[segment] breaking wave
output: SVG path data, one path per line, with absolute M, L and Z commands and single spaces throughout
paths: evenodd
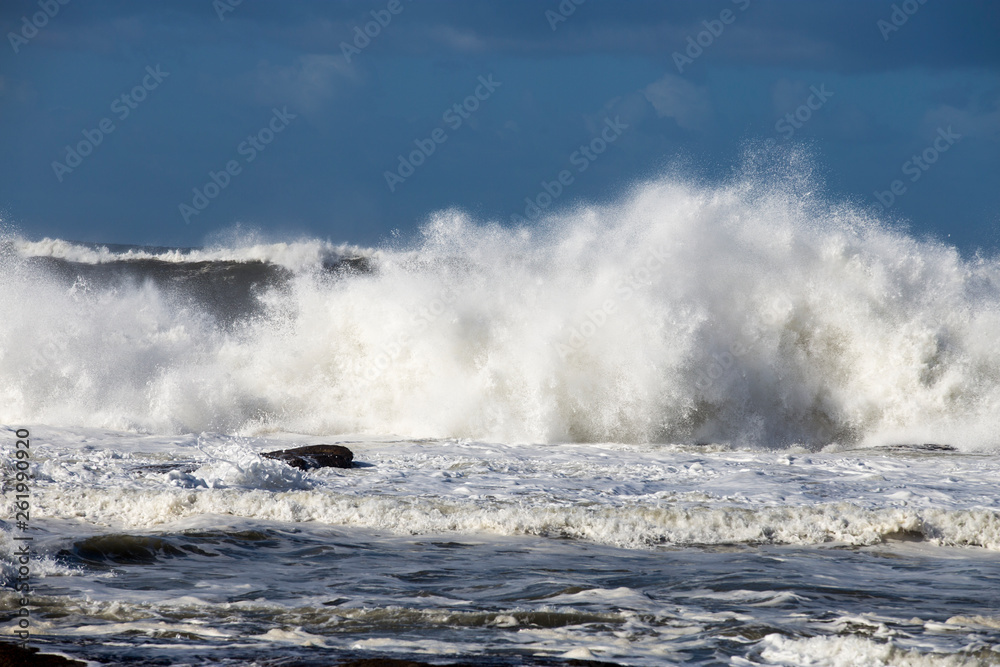
M 365 250 L 312 239 L 289 244 L 248 243 L 193 250 L 94 247 L 49 239 L 31 242 L 12 235 L 1 242 L 0 421 L 168 432 L 281 430 L 317 434 L 343 432 L 524 441 L 713 442 L 760 446 L 937 442 L 971 450 L 996 446 L 1000 393 L 1000 262 L 996 257 L 964 258 L 950 245 L 915 238 L 855 206 L 825 198 L 800 164 L 778 175 L 752 164 L 726 184 L 705 185 L 670 175 L 636 186 L 613 204 L 576 207 L 515 230 L 453 210 L 433 214 L 410 246 Z

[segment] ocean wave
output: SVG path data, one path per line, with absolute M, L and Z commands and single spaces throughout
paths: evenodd
M 110 284 L 56 279 L 46 267 L 10 260 L 0 271 L 0 294 L 6 314 L 0 329 L 0 420 L 168 432 L 203 431 L 401 434 L 412 437 L 458 437 L 521 442 L 720 442 L 746 446 L 941 443 L 967 450 L 996 447 L 1000 389 L 1000 263 L 996 257 L 963 258 L 954 247 L 914 238 L 847 204 L 825 200 L 806 176 L 790 173 L 781 178 L 746 176 L 712 187 L 669 176 L 637 186 L 613 205 L 583 206 L 545 219 L 532 228 L 510 229 L 454 211 L 435 213 L 409 248 L 360 251 L 317 241 L 148 254 L 166 262 L 264 260 L 290 268 L 290 276 L 276 285 L 228 275 L 246 287 L 236 295 L 250 304 L 218 316 L 235 301 L 224 291 L 211 298 L 180 298 L 161 280 Z M 141 256 L 47 240 L 16 243 L 21 256 L 58 257 L 93 263 Z M 371 271 L 330 273 L 313 269 L 349 253 L 376 258 Z M 199 282 L 196 291 L 226 282 L 222 278 Z
M 896 539 L 921 540 L 944 546 L 977 546 L 1000 551 L 1000 514 L 990 509 L 961 509 L 880 507 L 866 508 L 844 501 L 802 506 L 676 503 L 588 506 L 506 500 L 463 500 L 448 498 L 340 494 L 329 490 L 274 492 L 256 489 L 183 489 L 60 488 L 47 491 L 43 501 L 36 503 L 45 517 L 86 519 L 90 523 L 122 529 L 146 529 L 201 515 L 223 515 L 282 522 L 313 522 L 384 530 L 400 534 L 485 533 L 504 536 L 523 535 L 576 539 L 625 548 L 741 544 L 774 544 L 811 545 L 833 543 L 865 547 Z
M 362 247 L 311 239 L 293 242 L 261 243 L 252 241 L 232 247 L 221 246 L 205 248 L 154 248 L 77 243 L 48 237 L 35 241 L 14 237 L 6 241 L 17 255 L 24 258 L 51 258 L 79 264 L 106 264 L 127 262 L 152 261 L 174 264 L 184 264 L 208 262 L 260 262 L 275 265 L 296 272 L 303 272 L 325 268 L 346 259 L 370 256 L 375 252 Z

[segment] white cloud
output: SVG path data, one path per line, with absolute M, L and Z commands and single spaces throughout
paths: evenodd
M 264 104 L 287 105 L 306 113 L 315 112 L 332 98 L 342 82 L 353 77 L 353 71 L 340 55 L 324 54 L 312 54 L 299 57 L 292 65 L 272 65 L 265 61 L 259 63 L 252 77 L 252 84 L 255 97 Z
M 706 88 L 698 86 L 676 75 L 666 74 L 660 79 L 646 86 L 643 93 L 660 117 L 669 117 L 674 119 L 680 127 L 692 130 L 703 129 L 711 119 L 713 112 Z
M 925 116 L 925 124 L 928 129 L 953 126 L 954 131 L 964 136 L 973 137 L 996 141 L 1000 140 L 1000 104 L 995 103 L 992 111 L 978 108 L 960 109 L 950 105 L 944 105 L 929 111 Z
M 478 34 L 471 30 L 445 25 L 434 26 L 430 33 L 431 37 L 438 43 L 460 53 L 472 53 L 485 51 L 488 45 Z

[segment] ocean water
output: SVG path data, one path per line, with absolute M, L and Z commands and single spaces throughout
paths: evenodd
M 433 214 L 415 239 L 370 249 L 311 239 L 277 242 L 247 234 L 198 250 L 28 240 L 9 230 L 0 239 L 0 431 L 4 456 L 1 617 L 6 635 L 17 629 L 18 536 L 32 536 L 30 645 L 101 664 L 319 665 L 347 657 L 393 656 L 439 663 L 558 664 L 584 659 L 626 665 L 994 665 L 1000 657 L 1000 260 L 914 236 L 860 208 L 824 197 L 806 173 L 739 177 L 711 187 L 668 176 L 636 186 L 614 203 L 577 207 L 518 230 L 452 210 Z M 265 450 L 320 443 L 343 443 L 355 452 L 356 467 L 303 472 L 257 455 Z M 30 528 L 15 521 L 17 429 L 30 431 Z

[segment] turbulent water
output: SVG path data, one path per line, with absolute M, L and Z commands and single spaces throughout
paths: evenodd
M 807 177 L 784 175 L 709 186 L 667 177 L 636 187 L 612 205 L 580 207 L 515 230 L 453 211 L 434 214 L 414 241 L 370 250 L 311 239 L 279 243 L 245 239 L 201 249 L 100 246 L 7 234 L 0 239 L 0 415 L 6 460 L 5 500 L 12 504 L 15 429 L 32 432 L 35 644 L 101 662 L 324 664 L 329 655 L 476 656 L 503 664 L 581 658 L 628 664 L 986 665 L 1000 663 L 1000 459 L 1000 260 L 914 237 L 847 203 L 830 202 Z M 305 473 L 256 455 L 270 448 L 341 441 L 356 451 L 357 468 Z M 3 525 L 4 577 L 13 582 L 16 527 Z M 0 602 L 12 619 L 17 597 L 9 590 Z

